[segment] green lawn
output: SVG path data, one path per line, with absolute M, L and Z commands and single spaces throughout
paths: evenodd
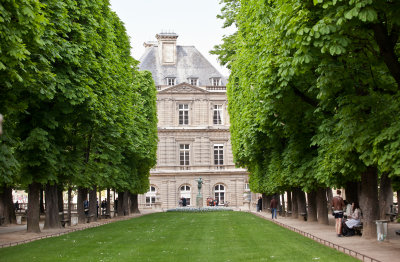
M 353 258 L 317 243 L 309 239 L 248 213 L 235 212 L 180 213 L 174 212 L 153 214 L 68 234 L 55 238 L 41 240 L 18 246 L 0 249 L 0 261 L 26 261 L 30 262 L 37 261 L 173 261 L 334 261 L 359 261 Z

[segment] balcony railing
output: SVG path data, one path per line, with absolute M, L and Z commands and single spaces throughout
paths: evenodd
M 226 91 L 226 86 L 206 86 L 206 90 L 209 91 Z
M 225 170 L 232 170 L 237 169 L 235 170 L 240 170 L 240 168 L 235 168 L 235 165 L 231 164 L 233 165 L 199 165 L 179 166 L 173 166 L 159 165 L 152 169 L 151 171 L 159 172 L 160 171 L 206 171 Z

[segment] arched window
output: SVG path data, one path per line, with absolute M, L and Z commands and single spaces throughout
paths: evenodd
M 219 205 L 220 205 L 224 204 L 225 200 L 225 186 L 221 184 L 217 184 L 214 188 L 215 200 L 217 200 Z
M 153 206 L 151 205 L 155 204 L 156 195 L 157 191 L 156 193 L 156 188 L 154 186 L 150 186 L 150 188 L 148 192 L 147 192 L 145 196 L 146 196 L 146 206 Z
M 190 206 L 191 200 L 190 202 L 191 198 L 191 187 L 187 185 L 184 185 L 180 187 L 180 198 L 185 198 L 186 200 L 186 205 L 189 206 Z

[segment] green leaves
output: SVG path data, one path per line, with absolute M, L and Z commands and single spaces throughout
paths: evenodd
M 398 120 L 393 116 L 400 115 L 398 97 L 399 93 L 398 77 L 391 67 L 399 61 L 399 42 L 396 12 L 400 11 L 400 5 L 383 1 L 360 0 L 346 1 L 313 1 L 314 5 L 304 1 L 240 1 L 234 10 L 238 32 L 225 39 L 215 52 L 219 54 L 222 62 L 230 66 L 231 72 L 228 87 L 229 112 L 231 121 L 231 132 L 234 157 L 236 163 L 250 170 L 250 183 L 253 190 L 265 193 L 273 193 L 295 186 L 309 190 L 316 186 L 340 186 L 346 181 L 357 180 L 366 167 L 373 166 L 397 176 L 399 168 L 397 132 Z M 391 38 L 396 47 L 391 51 L 392 65 L 379 55 L 392 48 L 389 43 L 382 40 Z M 392 94 L 394 100 L 387 100 L 387 94 Z M 387 27 L 386 18 L 392 26 Z M 376 37 L 380 32 L 382 39 Z
M 18 160 L 21 166 L 14 165 L 23 183 L 57 181 L 87 187 L 95 185 L 102 187 L 113 187 L 119 190 L 143 191 L 143 187 L 148 187 L 148 177 L 150 168 L 155 164 L 155 152 L 157 144 L 157 124 L 155 104 L 155 88 L 150 75 L 137 72 L 137 61 L 130 56 L 130 43 L 123 24 L 115 13 L 110 10 L 109 2 L 105 0 L 95 1 L 52 0 L 38 1 L 33 0 L 7 1 L 0 3 L 0 74 L 1 80 L 0 110 L 14 126 L 10 126 L 13 135 L 18 143 L 12 143 L 3 150 L 12 164 L 12 157 Z M 18 176 L 13 173 L 5 179 L 0 179 L 0 183 L 16 183 Z M 2 176 L 5 169 L 1 168 Z

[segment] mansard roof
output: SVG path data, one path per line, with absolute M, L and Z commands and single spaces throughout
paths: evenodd
M 195 93 L 202 94 L 209 93 L 208 91 L 196 86 L 191 85 L 185 82 L 174 86 L 168 87 L 158 92 L 160 94 L 166 94 L 175 93 L 173 94 L 180 93 L 191 93 L 191 94 Z
M 150 44 L 146 49 L 140 60 L 139 70 L 147 70 L 151 72 L 156 86 L 162 85 L 166 85 L 165 78 L 168 77 L 176 77 L 176 83 L 188 82 L 188 78 L 197 78 L 199 82 L 198 86 L 207 86 L 211 85 L 210 78 L 217 77 L 221 78 L 221 85 L 225 86 L 227 82 L 225 77 L 223 77 L 211 63 L 193 46 L 176 46 L 177 58 L 176 64 L 172 65 L 162 65 L 160 61 L 158 49 L 159 48 L 157 44 Z

